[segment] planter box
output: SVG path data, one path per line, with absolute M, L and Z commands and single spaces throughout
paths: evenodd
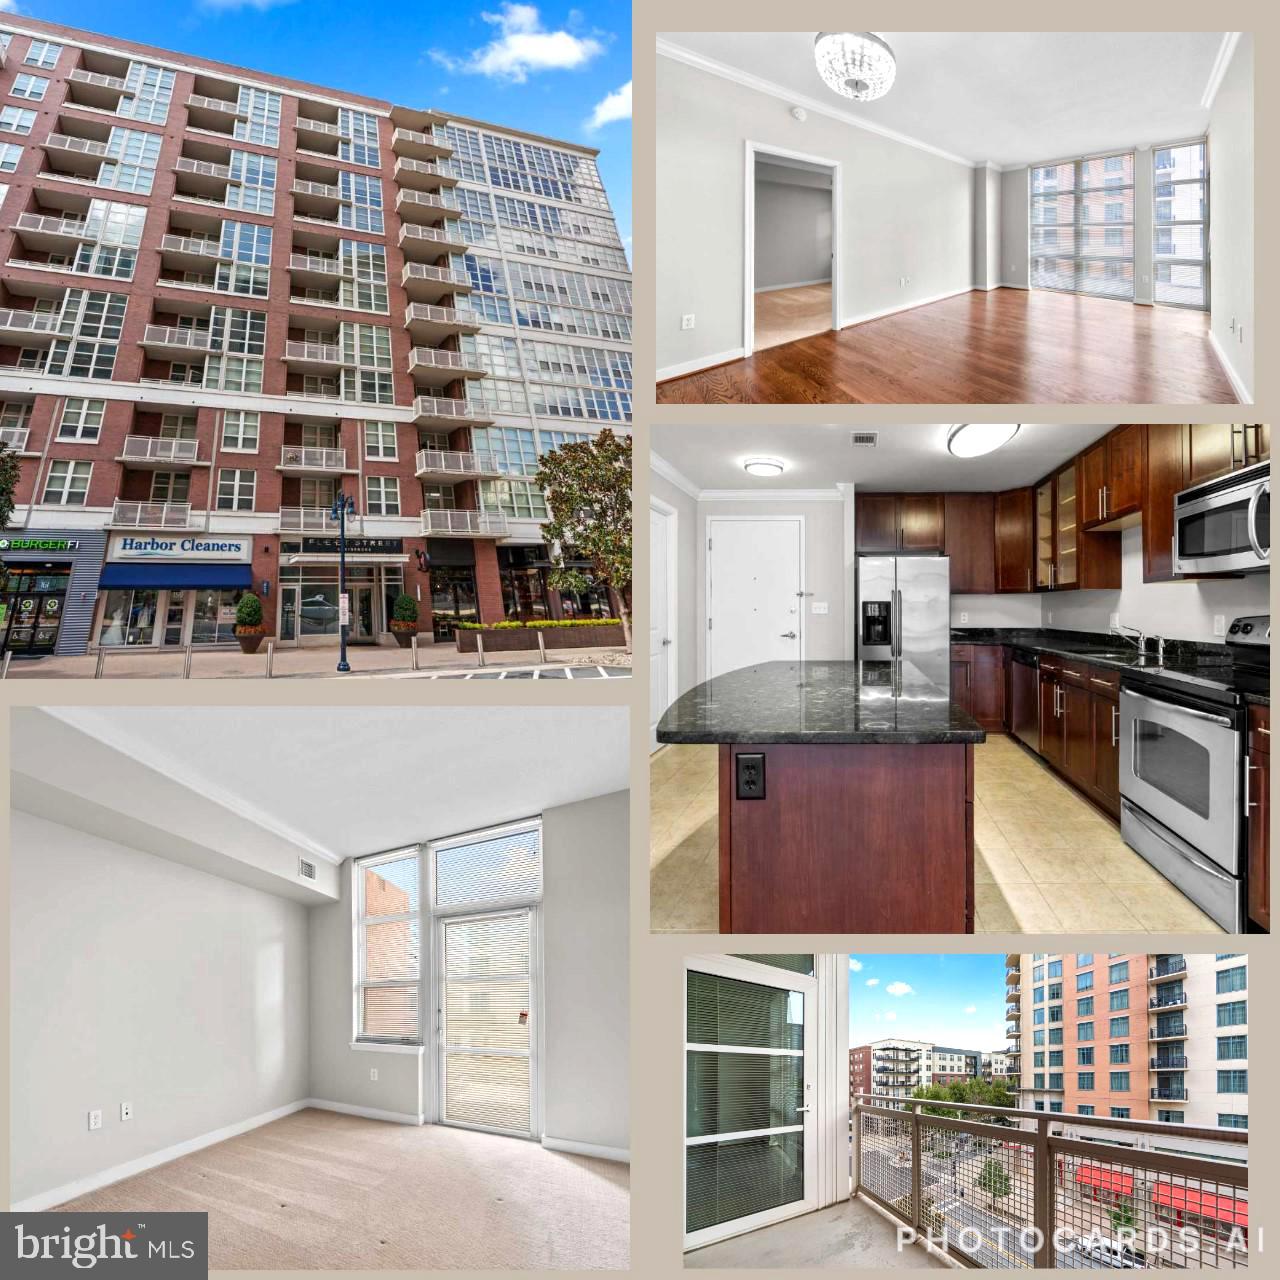
M 537 634 L 542 629 L 546 649 L 621 647 L 625 642 L 622 624 L 594 624 L 582 626 L 540 629 L 535 627 L 488 629 L 478 632 L 474 630 L 459 629 L 454 632 L 458 651 L 464 653 L 477 653 L 476 636 L 483 634 L 486 653 L 538 650 Z

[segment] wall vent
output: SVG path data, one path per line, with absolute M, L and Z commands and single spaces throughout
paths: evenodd
M 316 880 L 316 868 L 315 864 L 300 857 L 299 862 L 299 876 L 304 879 L 314 881 Z
M 878 445 L 878 431 L 853 431 L 850 436 L 851 445 L 856 448 L 862 447 L 873 448 Z

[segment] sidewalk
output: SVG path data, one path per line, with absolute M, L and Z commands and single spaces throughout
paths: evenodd
M 629 676 L 632 656 L 620 648 L 548 650 L 545 666 L 527 652 L 490 655 L 482 668 L 476 655 L 458 653 L 452 644 L 420 646 L 417 671 L 413 670 L 410 650 L 386 646 L 349 646 L 348 659 L 352 669 L 344 678 L 508 678 L 521 671 L 521 678 L 540 676 L 563 678 L 586 677 Z M 161 652 L 124 649 L 107 651 L 102 673 L 104 679 L 182 679 L 186 655 L 181 649 Z M 265 642 L 257 654 L 247 656 L 238 650 L 222 649 L 192 652 L 191 679 L 263 679 L 267 673 L 267 647 Z M 272 664 L 272 678 L 337 677 L 338 647 L 276 649 Z M 93 679 L 99 662 L 96 654 L 11 661 L 8 679 Z

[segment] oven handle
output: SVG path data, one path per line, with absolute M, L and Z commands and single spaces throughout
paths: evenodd
M 1164 843 L 1170 845 L 1195 868 L 1226 882 L 1233 883 L 1235 879 L 1216 867 L 1207 864 L 1190 855 L 1187 851 L 1190 847 L 1180 840 L 1173 840 L 1170 833 L 1156 829 L 1133 804 L 1126 804 L 1125 812 L 1149 832 Z
M 1157 707 L 1169 707 L 1181 713 L 1203 720 L 1222 725 L 1229 728 L 1233 726 L 1230 717 L 1216 715 L 1185 706 L 1176 702 L 1168 702 L 1151 698 L 1134 692 L 1126 688 L 1121 690 L 1122 695 L 1136 701 L 1142 702 Z
M 1256 486 L 1250 499 L 1247 514 L 1247 534 L 1253 550 L 1260 560 L 1269 561 L 1269 546 L 1265 551 L 1261 546 L 1256 537 L 1255 528 L 1257 509 L 1263 494 L 1269 494 L 1269 479 L 1260 483 Z

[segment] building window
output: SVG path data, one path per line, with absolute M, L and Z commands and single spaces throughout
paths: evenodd
M 238 90 L 238 114 L 249 118 L 236 120 L 233 133 L 237 140 L 248 141 L 274 147 L 279 145 L 279 133 L 281 106 L 281 95 L 267 90 L 240 86 Z
M 1127 1071 L 1115 1071 L 1109 1073 L 1109 1087 L 1112 1092 L 1128 1092 L 1130 1087 L 1130 1073 Z
M 1091 1046 L 1077 1048 L 1077 1065 L 1093 1065 L 1094 1061 L 1094 1048 Z
M 1167 1110 L 1157 1110 L 1157 1118 L 1159 1122 L 1180 1124 L 1184 1123 L 1185 1114 L 1183 1111 Z
M 1218 971 L 1216 975 L 1216 994 L 1247 990 L 1247 966 L 1240 966 L 1229 969 Z
M 55 460 L 51 464 L 42 499 L 42 503 L 56 505 L 85 505 L 93 463 L 64 460 Z
M 1218 1113 L 1218 1127 L 1234 1129 L 1248 1129 L 1248 1116 L 1234 1113 Z
M 1047 967 L 1047 976 L 1049 979 L 1060 978 L 1063 976 L 1063 962 L 1059 959 L 1049 961 Z
M 30 134 L 36 119 L 36 112 L 28 109 L 10 106 L 0 107 L 0 130 L 25 135 Z
M 1247 1035 L 1218 1036 L 1217 1043 L 1217 1060 L 1247 1059 Z
M 366 514 L 371 515 L 396 516 L 400 514 L 398 491 L 398 479 L 394 477 L 368 476 L 366 480 Z
M 1209 241 L 1207 230 L 1210 179 L 1205 141 L 1155 149 L 1155 174 L 1153 190 L 1153 256 L 1154 302 L 1205 309 L 1208 305 Z
M 216 505 L 218 510 L 252 511 L 254 507 L 256 473 L 252 470 L 244 469 L 221 469 L 219 473 Z
M 1048 1034 L 1048 1043 L 1052 1045 L 1060 1045 L 1064 1043 L 1063 1027 L 1050 1027 Z
M 186 472 L 173 472 L 157 471 L 153 473 L 150 497 L 154 502 L 188 502 L 190 493 L 190 475 Z
M 1094 1039 L 1094 1025 L 1092 1021 L 1079 1023 L 1077 1027 L 1077 1039 L 1081 1041 L 1090 1041 Z
M 24 64 L 45 69 L 54 69 L 64 47 L 55 43 L 33 40 L 24 59 Z
M 88 443 L 96 441 L 99 437 L 105 410 L 105 400 L 78 398 L 66 398 L 57 433 L 57 439 Z
M 1111 1018 L 1109 1021 L 1109 1034 L 1112 1039 L 1123 1038 L 1129 1036 L 1130 1019 L 1126 1016 Z
M 1231 1069 L 1217 1071 L 1217 1093 L 1228 1093 L 1243 1094 L 1248 1092 L 1247 1079 L 1247 1070 L 1241 1069 Z
M 1077 1087 L 1083 1091 L 1092 1091 L 1095 1086 L 1095 1073 L 1091 1072 L 1077 1072 Z
M 1112 1011 L 1125 1010 L 1129 1008 L 1129 990 L 1128 987 L 1109 992 L 1109 1009 Z
M 1045 998 L 1045 990 L 1043 986 L 1036 986 L 1033 990 L 1033 1003 L 1038 1004 L 1043 1003 Z
M 389 460 L 397 460 L 397 441 L 396 424 L 392 422 L 371 421 L 364 424 L 365 455 L 366 459 Z
M 1094 985 L 1094 972 L 1091 970 L 1076 973 L 1076 983 L 1077 991 L 1082 991 L 1091 990 Z
M 1110 985 L 1113 985 L 1129 981 L 1129 961 L 1123 961 L 1109 965 L 1108 980 Z
M 1095 1107 L 1091 1104 L 1080 1104 L 1077 1108 L 1077 1114 L 1091 1116 L 1095 1114 Z
M 224 412 L 222 428 L 222 449 L 227 451 L 256 453 L 259 446 L 259 413 L 255 411 L 235 411 L 229 410 Z
M 1077 1016 L 1092 1016 L 1094 1012 L 1094 998 L 1090 996 L 1077 999 Z
M 1247 1001 L 1241 1001 L 1225 1002 L 1217 1006 L 1217 1026 L 1221 1027 L 1226 1026 L 1243 1025 L 1247 1024 Z
M 23 73 L 16 76 L 10 91 L 10 96 L 35 101 L 42 101 L 44 97 L 50 82 L 47 78 Z
M 420 854 L 416 848 L 357 860 L 354 866 L 357 905 L 356 1040 L 377 1043 L 419 1044 L 422 1038 L 419 1011 L 419 986 L 421 966 Z
M 1130 1063 L 1130 1046 L 1127 1042 L 1118 1044 L 1113 1044 L 1109 1046 L 1109 1060 L 1112 1065 L 1122 1065 Z
M 15 172 L 23 153 L 22 147 L 12 143 L 0 143 L 0 173 L 10 173 Z

